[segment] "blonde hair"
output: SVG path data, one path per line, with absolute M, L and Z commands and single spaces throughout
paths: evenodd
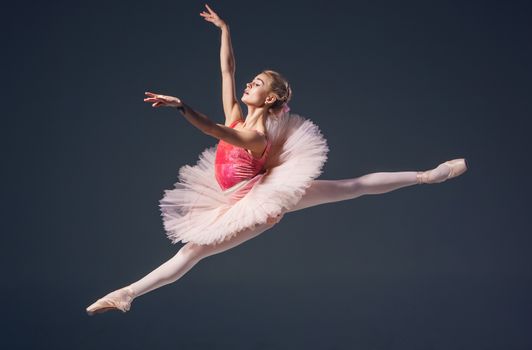
M 261 73 L 268 75 L 271 79 L 270 87 L 272 91 L 277 97 L 276 101 L 271 105 L 270 110 L 275 113 L 281 110 L 284 104 L 289 102 L 292 96 L 292 91 L 290 85 L 285 77 L 279 73 L 275 71 L 271 70 L 263 70 Z

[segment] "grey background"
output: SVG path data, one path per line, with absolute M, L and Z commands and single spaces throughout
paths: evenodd
M 179 281 L 138 298 L 129 313 L 111 312 L 89 318 L 84 308 L 109 291 L 135 281 L 174 255 L 181 245 L 174 245 L 165 237 L 157 204 L 165 189 L 173 188 L 179 166 L 196 163 L 199 153 L 217 142 L 196 129 L 172 109 L 154 109 L 143 101 L 145 90 L 177 96 L 218 122 L 223 122 L 219 57 L 220 31 L 199 16 L 204 2 L 157 1 L 147 2 L 61 1 L 12 4 L 3 9 L 3 85 L 2 140 L 3 160 L 2 349 L 171 349 L 532 349 L 532 298 L 529 213 L 532 29 L 531 1 L 360 1 L 275 2 L 228 1 L 208 3 L 230 24 L 237 66 L 237 92 L 240 96 L 246 82 L 263 69 L 276 69 L 290 79 L 294 92 L 291 109 L 319 124 L 331 150 L 321 179 L 351 178 L 378 171 L 427 170 L 448 159 L 467 157 L 471 169 L 463 176 L 441 184 L 408 187 L 389 193 L 314 207 L 286 215 L 279 225 L 229 252 L 205 259 Z

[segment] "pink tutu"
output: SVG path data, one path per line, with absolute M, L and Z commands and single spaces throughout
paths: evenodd
M 159 204 L 167 236 L 174 244 L 180 241 L 201 244 L 218 243 L 230 238 L 240 231 L 266 222 L 269 217 L 275 216 L 294 207 L 299 201 L 312 181 L 321 174 L 323 166 L 327 160 L 328 146 L 318 127 L 311 121 L 295 114 L 283 113 L 278 118 L 271 116 L 266 121 L 267 136 L 271 143 L 269 154 L 264 166 L 265 171 L 250 179 L 244 180 L 225 190 L 221 188 L 215 177 L 215 162 L 216 146 L 205 149 L 194 166 L 186 165 L 179 169 L 178 181 L 174 185 L 174 189 L 164 191 L 164 195 Z

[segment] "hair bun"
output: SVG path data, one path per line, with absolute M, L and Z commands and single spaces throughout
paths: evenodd
M 272 70 L 264 70 L 261 72 L 267 75 L 271 78 L 271 84 L 270 84 L 272 92 L 276 95 L 277 99 L 272 105 L 271 108 L 274 111 L 278 111 L 282 109 L 284 104 L 288 103 L 292 97 L 292 90 L 289 83 L 287 79 L 277 72 Z
M 286 85 L 287 91 L 285 99 L 286 102 L 289 102 L 291 98 L 292 92 L 291 88 L 289 83 L 287 81 Z

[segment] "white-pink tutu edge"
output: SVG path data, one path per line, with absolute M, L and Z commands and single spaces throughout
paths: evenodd
M 174 244 L 180 241 L 184 243 L 191 242 L 198 244 L 213 244 L 221 242 L 232 237 L 242 230 L 266 223 L 269 217 L 274 217 L 294 207 L 299 201 L 313 180 L 321 174 L 329 149 L 326 141 L 317 125 L 308 119 L 296 114 L 285 113 L 276 118 L 272 117 L 266 120 L 266 132 L 272 143 L 269 155 L 265 165 L 266 173 L 260 174 L 254 178 L 240 183 L 224 191 L 220 187 L 214 176 L 214 165 L 216 146 L 205 149 L 200 155 L 196 165 L 184 165 L 179 169 L 177 182 L 172 190 L 165 190 L 159 205 L 166 235 Z M 255 183 L 243 193 L 240 189 L 250 181 Z M 235 201 L 235 193 L 240 193 L 239 199 Z

